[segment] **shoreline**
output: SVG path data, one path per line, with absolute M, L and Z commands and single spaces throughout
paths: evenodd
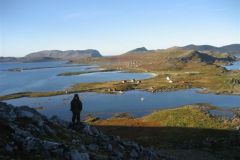
M 14 99 L 25 98 L 23 97 L 31 98 L 50 97 L 64 95 L 68 94 L 81 93 L 85 93 L 89 92 L 103 94 L 122 94 L 123 92 L 132 91 L 140 91 L 156 93 L 172 92 L 184 90 L 196 90 L 196 93 L 203 94 L 225 95 L 232 96 L 240 96 L 240 93 L 236 93 L 220 92 L 215 92 L 208 90 L 207 90 L 204 88 L 193 88 L 195 87 L 189 88 L 170 88 L 163 90 L 154 90 L 135 88 L 135 89 L 119 91 L 100 91 L 101 89 L 105 89 L 105 87 L 103 88 L 99 88 L 76 90 L 71 90 L 71 87 L 75 86 L 73 84 L 69 89 L 65 90 L 58 91 L 42 92 L 20 92 L 9 94 L 4 95 L 0 96 L 0 101 L 2 101 Z M 77 85 L 81 85 L 82 83 L 80 84 L 74 84 Z
M 99 92 L 99 89 L 105 89 L 108 87 L 104 87 L 98 88 L 100 87 L 94 88 L 89 88 L 91 89 L 84 88 L 78 89 L 74 89 L 74 86 L 81 85 L 85 85 L 90 86 L 93 84 L 104 84 L 102 85 L 109 83 L 117 83 L 121 84 L 122 83 L 120 82 L 124 80 L 118 80 L 120 81 L 111 81 L 99 82 L 83 83 L 79 83 L 73 84 L 65 89 L 55 91 L 37 92 L 28 91 L 12 93 L 0 96 L 0 101 L 2 101 L 12 99 L 16 99 L 26 97 L 48 97 L 61 95 L 68 94 L 76 93 L 89 92 L 104 93 L 109 94 L 115 94 L 114 92 L 110 92 L 112 93 L 106 91 L 104 92 L 101 91 Z M 88 74 L 102 72 L 109 72 L 116 71 L 118 70 L 110 69 L 104 69 L 102 70 L 97 70 L 92 72 L 87 71 L 86 73 L 84 72 L 83 74 Z M 153 78 L 158 75 L 155 73 L 146 73 L 148 74 L 152 77 L 144 79 L 138 80 L 140 81 Z M 58 76 L 67 76 L 78 75 L 80 74 L 73 74 L 69 75 L 55 75 Z M 132 72 L 122 71 L 117 71 L 120 72 L 130 73 Z M 122 91 L 126 91 L 128 90 L 124 90 Z M 128 81 L 130 81 L 129 79 Z
M 209 123 L 210 126 L 204 124 L 205 127 L 208 128 L 216 127 L 216 129 L 226 129 L 235 130 L 239 123 L 235 124 L 235 118 L 239 118 L 238 113 L 233 110 L 228 110 L 233 113 L 232 117 L 227 117 L 223 115 L 219 114 L 215 114 L 210 111 L 225 111 L 222 107 L 211 105 L 207 103 L 193 103 L 195 104 L 179 105 L 181 106 L 163 108 L 154 110 L 148 113 L 138 117 L 133 117 L 130 113 L 126 112 L 119 112 L 115 114 L 108 118 L 100 118 L 96 116 L 92 115 L 86 116 L 84 121 L 92 125 L 97 125 L 112 126 L 116 125 L 121 126 L 136 126 L 134 125 L 141 126 L 168 126 L 176 127 L 180 121 L 182 121 L 180 117 L 189 116 L 193 122 L 186 121 L 181 125 L 188 124 L 190 128 L 192 123 L 197 127 L 198 125 L 202 125 L 201 118 L 196 119 L 191 116 L 197 116 L 201 115 L 202 118 L 207 118 L 205 122 Z M 173 118 L 178 120 L 176 122 L 172 122 Z M 170 117 L 165 116 L 169 114 Z
M 66 65 L 64 66 L 60 66 L 46 67 L 40 67 L 26 68 L 12 68 L 4 70 L 0 70 L 3 71 L 14 72 L 18 72 L 32 70 L 44 69 L 59 68 L 75 67 L 86 66 L 91 66 L 89 65 L 83 65 L 79 64 L 77 65 L 78 64 L 70 66 Z

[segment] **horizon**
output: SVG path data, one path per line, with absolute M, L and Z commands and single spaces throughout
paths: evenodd
M 148 50 L 163 50 L 168 49 L 174 47 L 183 47 L 188 45 L 183 45 L 185 46 L 173 46 L 165 48 L 159 48 L 153 49 L 143 46 L 131 49 L 125 52 L 117 54 L 112 54 L 112 55 L 110 54 L 106 55 L 99 50 L 97 49 L 92 48 L 82 49 L 70 49 L 62 50 L 58 49 L 42 50 L 36 51 L 29 53 L 26 54 L 22 56 L 15 56 L 16 58 L 20 58 L 32 53 L 43 51 L 59 50 L 60 51 L 76 50 L 95 50 L 99 51 L 99 53 L 103 56 L 116 56 L 127 53 L 127 52 L 135 49 L 144 47 L 145 48 Z M 231 43 L 233 44 L 228 44 L 219 46 L 215 46 L 207 44 L 200 44 L 196 46 L 207 45 L 215 47 L 221 47 L 225 46 L 239 44 L 237 43 Z M 195 44 L 187 44 L 190 45 L 197 45 Z M 1 57 L 7 57 L 5 56 L 0 56 Z M 10 57 L 12 56 L 7 56 Z
M 237 0 L 214 0 L 210 2 L 206 0 L 194 1 L 193 0 L 181 2 L 176 0 L 166 1 L 158 1 L 154 0 L 148 1 L 144 0 L 138 1 L 131 1 L 112 2 L 108 0 L 102 1 L 71 1 L 63 0 L 59 1 L 55 0 L 49 1 L 36 1 L 24 0 L 20 2 L 16 0 L 0 0 L 1 4 L 1 23 L 0 56 L 7 57 L 22 57 L 30 53 L 45 50 L 74 50 L 97 49 L 103 56 L 118 55 L 124 53 L 135 48 L 144 47 L 148 49 L 164 49 L 176 46 L 183 46 L 191 44 L 200 45 L 212 45 L 218 47 L 231 44 L 240 44 L 240 8 L 239 10 L 240 2 Z

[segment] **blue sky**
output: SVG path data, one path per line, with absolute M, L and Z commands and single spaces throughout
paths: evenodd
M 121 0 L 117 1 L 111 0 L 0 0 L 0 56 L 23 56 L 31 52 L 42 50 L 57 49 L 61 50 L 78 49 L 97 49 L 104 55 L 113 55 L 122 53 L 135 48 L 144 46 L 150 49 L 168 48 L 174 46 L 180 46 L 190 44 L 207 44 L 219 46 L 234 43 L 240 43 L 240 0 Z

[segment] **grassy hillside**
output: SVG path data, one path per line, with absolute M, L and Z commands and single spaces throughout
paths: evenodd
M 210 92 L 230 94 L 240 94 L 240 87 L 239 83 L 233 83 L 230 81 L 237 81 L 240 79 L 239 75 L 240 71 L 228 71 L 218 65 L 229 63 L 237 59 L 227 54 L 214 53 L 214 52 L 203 53 L 195 51 L 178 49 L 174 49 L 149 51 L 147 52 L 136 54 L 130 54 L 118 56 L 107 57 L 98 59 L 93 59 L 75 60 L 72 62 L 79 63 L 83 62 L 93 63 L 97 64 L 106 68 L 112 69 L 123 70 L 133 72 L 149 72 L 154 73 L 158 75 L 151 79 L 143 80 L 141 84 L 138 85 L 134 88 L 147 90 L 152 91 L 158 91 L 175 90 L 179 89 L 196 87 L 199 88 L 205 88 Z M 167 76 L 172 79 L 173 83 L 169 83 L 166 79 Z
M 228 120 L 222 117 L 214 116 L 212 116 L 209 112 L 209 111 L 214 109 L 218 109 L 219 108 L 206 104 L 197 104 L 193 105 L 189 105 L 171 109 L 164 109 L 156 111 L 148 115 L 138 118 L 120 117 L 113 117 L 109 119 L 97 120 L 98 121 L 89 122 L 96 125 L 101 125 L 120 126 L 151 127 L 155 127 L 159 126 L 164 127 L 180 127 L 197 128 L 201 128 L 224 129 L 233 129 L 239 125 L 240 125 L 240 121 L 236 124 L 236 119 L 233 120 Z M 240 120 L 239 117 L 236 118 Z
M 225 126 L 222 119 L 217 117 L 211 117 L 209 114 L 205 113 L 197 107 L 195 107 L 190 105 L 188 106 L 183 106 L 185 107 L 171 109 L 156 111 L 151 114 L 144 117 L 143 116 L 143 121 L 149 122 L 152 121 L 159 121 L 161 126 L 179 127 L 183 127 L 202 128 L 224 128 L 228 126 Z
M 204 104 L 200 104 L 196 105 L 192 105 L 184 106 L 173 109 L 165 109 L 157 111 L 143 117 L 139 118 L 124 117 L 118 118 L 114 117 L 106 120 L 96 120 L 87 122 L 106 132 L 113 135 L 118 135 L 125 138 L 132 139 L 145 146 L 149 146 L 150 145 L 158 148 L 166 154 L 179 157 L 177 159 L 192 159 L 196 160 L 211 159 L 239 159 L 240 141 L 239 131 L 235 131 L 235 127 L 240 125 L 240 117 L 235 117 L 228 120 L 221 117 L 216 117 L 209 114 L 208 111 L 212 109 L 217 109 L 217 107 L 211 106 Z

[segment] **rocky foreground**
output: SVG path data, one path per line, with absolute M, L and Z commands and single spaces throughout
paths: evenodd
M 111 159 L 115 160 L 122 159 L 142 159 L 146 160 L 163 159 L 171 159 L 170 157 L 166 158 L 158 151 L 153 148 L 145 148 L 132 141 L 124 140 L 117 136 L 113 136 L 107 135 L 95 128 L 85 123 L 82 123 L 76 127 L 71 126 L 71 124 L 62 120 L 55 116 L 49 119 L 30 107 L 25 106 L 17 107 L 0 102 L 0 127 L 1 131 L 0 138 L 0 159 L 56 159 L 79 160 L 97 159 L 100 160 Z

